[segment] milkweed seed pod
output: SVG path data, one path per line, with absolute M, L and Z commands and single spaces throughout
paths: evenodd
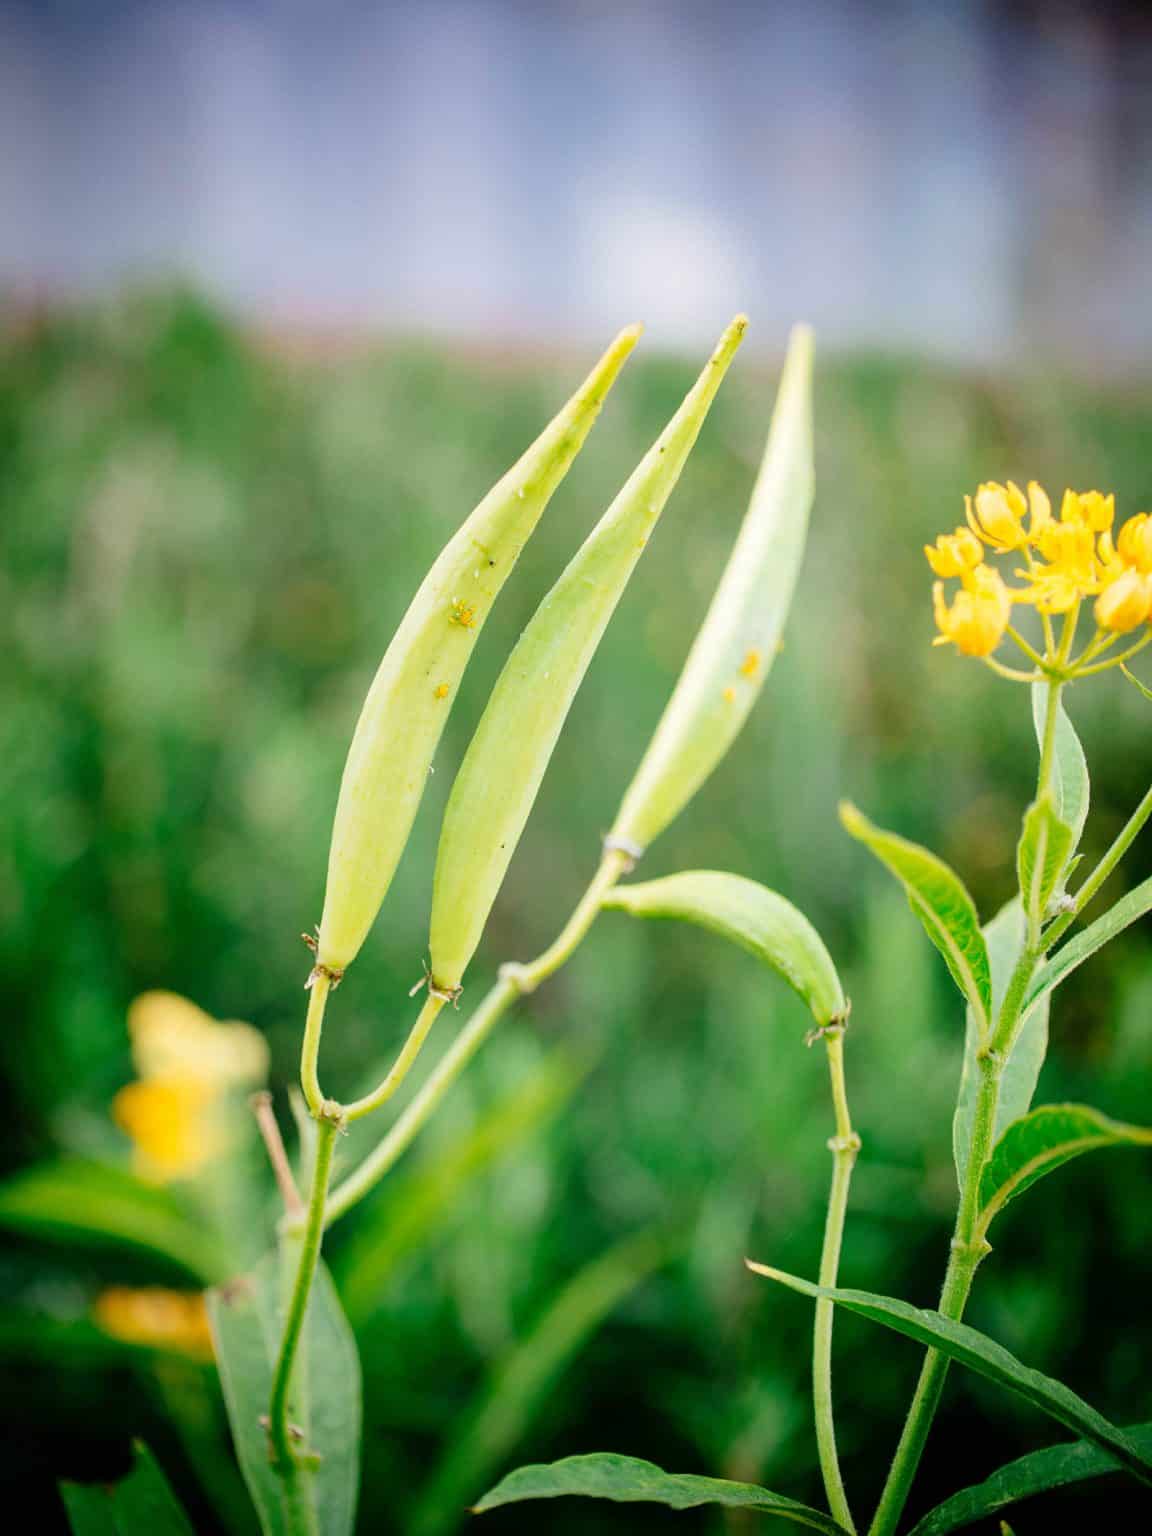
M 813 337 L 806 326 L 793 329 L 763 461 L 744 522 L 707 614 L 650 745 L 623 800 L 608 842 L 638 856 L 686 805 L 728 751 L 757 698 L 777 652 L 804 550 L 813 491 L 811 378 Z
M 458 987 L 479 939 L 526 822 L 571 703 L 621 595 L 682 470 L 748 322 L 741 315 L 729 326 L 695 386 L 544 600 L 519 639 L 495 687 L 455 781 L 444 818 L 435 872 L 430 947 L 433 984 L 448 992 Z
M 354 959 L 380 909 L 411 828 L 448 713 L 477 638 L 500 591 L 550 499 L 580 450 L 616 377 L 640 335 L 639 326 L 622 331 L 583 384 L 536 441 L 484 499 L 444 548 L 425 578 L 386 651 L 363 706 L 344 769 L 330 848 L 326 893 L 316 950 L 317 966 L 336 979 Z

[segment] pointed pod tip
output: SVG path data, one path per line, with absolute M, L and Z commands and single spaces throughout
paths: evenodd
M 855 833 L 865 824 L 865 819 L 857 807 L 851 801 L 844 799 L 838 803 L 838 813 L 841 823 L 848 832 Z
M 617 335 L 615 345 L 634 345 L 642 335 L 644 330 L 643 322 L 635 322 L 623 328 Z

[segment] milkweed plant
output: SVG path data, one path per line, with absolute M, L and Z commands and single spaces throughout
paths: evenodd
M 1065 705 L 1071 690 L 1114 670 L 1145 692 L 1126 664 L 1152 639 L 1152 518 L 1140 514 L 1117 528 L 1112 496 L 1066 490 L 1057 513 L 1041 485 L 983 483 L 966 502 L 965 521 L 927 547 L 937 643 L 983 663 L 996 680 L 1026 685 L 1037 741 L 1036 785 L 1016 843 L 1017 895 L 983 925 L 962 878 L 939 857 L 842 804 L 841 823 L 897 880 L 955 984 L 966 1037 L 952 1133 L 959 1195 L 937 1309 L 838 1286 L 852 1178 L 863 1150 L 849 1111 L 844 1046 L 857 1024 L 826 943 L 785 895 L 734 873 L 695 869 L 648 881 L 630 878 L 650 846 L 687 805 L 738 737 L 777 655 L 805 544 L 813 493 L 812 338 L 804 326 L 793 332 L 760 470 L 733 550 L 676 686 L 612 822 L 584 895 L 543 954 L 502 965 L 493 988 L 458 1023 L 472 961 L 580 683 L 679 478 L 747 326 L 736 317 L 674 415 L 541 603 L 506 660 L 454 779 L 436 853 L 426 966 L 406 1037 L 377 1086 L 347 1103 L 327 1093 L 321 1071 L 326 1012 L 374 926 L 414 821 L 437 747 L 478 637 L 551 497 L 573 464 L 640 332 L 623 330 L 566 406 L 458 529 L 425 576 L 374 677 L 353 734 L 336 803 L 323 910 L 313 935 L 301 1061 L 301 1191 L 262 1085 L 268 1068 L 260 1038 L 242 1025 L 220 1024 L 170 993 L 141 998 L 130 1021 L 138 1076 L 114 1106 L 143 1170 L 158 1180 L 194 1175 L 229 1151 L 222 1106 L 236 1089 L 258 1090 L 253 1102 L 284 1206 L 273 1252 L 200 1296 L 118 1288 L 98 1300 L 100 1326 L 124 1338 L 160 1337 L 194 1354 L 214 1351 L 245 1483 L 267 1536 L 347 1536 L 355 1524 L 360 1428 L 357 1348 L 321 1258 L 325 1232 L 372 1192 L 411 1144 L 505 1013 L 565 965 L 605 910 L 698 925 L 754 954 L 804 1001 L 829 1072 L 831 1173 L 822 1254 L 814 1281 L 747 1258 L 748 1285 L 769 1281 L 813 1300 L 812 1413 L 827 1510 L 757 1486 L 674 1472 L 610 1451 L 515 1470 L 489 1491 L 473 1488 L 476 1511 L 560 1496 L 748 1509 L 834 1536 L 903 1532 L 905 1508 L 953 1361 L 1051 1415 L 1074 1438 L 1014 1461 L 921 1517 L 914 1536 L 942 1536 L 1031 1494 L 1120 1469 L 1152 1484 L 1152 1426 L 1126 1428 L 962 1320 L 1000 1210 L 1062 1164 L 1094 1148 L 1152 1143 L 1152 1133 L 1081 1104 L 1033 1104 L 1054 992 L 1071 972 L 1152 906 L 1149 879 L 1083 927 L 1081 920 L 1152 812 L 1151 790 L 1095 867 L 1084 873 L 1078 850 L 1090 806 L 1087 760 Z M 834 1420 L 833 1323 L 841 1307 L 923 1345 L 923 1365 L 874 1515 L 865 1523 L 840 1473 Z M 452 1041 L 396 1117 L 387 1109 L 446 1010 Z M 360 1164 L 342 1169 L 337 1151 L 346 1128 L 367 1119 L 383 1130 Z M 133 1477 L 160 1478 L 144 1455 Z

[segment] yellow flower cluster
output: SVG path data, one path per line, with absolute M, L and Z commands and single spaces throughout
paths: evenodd
M 1073 614 L 1084 600 L 1092 597 L 1099 634 L 1093 654 L 1102 653 L 1109 638 L 1135 630 L 1152 616 L 1152 520 L 1144 513 L 1130 519 L 1113 539 L 1114 496 L 1065 490 L 1058 517 L 1054 515 L 1049 497 L 1040 485 L 1031 481 L 1025 494 L 1016 484 L 983 483 L 972 497 L 966 497 L 966 522 L 924 549 L 937 580 L 933 592 L 938 644 L 953 643 L 963 654 L 988 658 L 1010 629 L 1013 604 L 1030 605 L 1045 617 L 1046 635 L 1050 615 Z M 998 569 L 987 563 L 987 554 L 1014 555 L 1022 563 L 1013 570 L 1024 585 L 1010 588 Z M 951 602 L 946 599 L 943 581 L 957 578 L 961 586 Z
M 214 1355 L 205 1301 L 202 1293 L 177 1291 L 159 1287 L 109 1287 L 100 1294 L 93 1307 L 93 1319 L 104 1332 L 126 1343 L 170 1350 L 207 1360 Z
M 130 1006 L 128 1023 L 138 1080 L 124 1087 L 114 1100 L 113 1115 L 134 1143 L 137 1170 L 145 1177 L 162 1182 L 193 1175 L 228 1146 L 226 1101 L 236 1090 L 257 1088 L 266 1078 L 268 1063 L 267 1047 L 261 1035 L 247 1023 L 218 1023 L 191 1002 L 173 993 L 154 991 L 142 995 Z

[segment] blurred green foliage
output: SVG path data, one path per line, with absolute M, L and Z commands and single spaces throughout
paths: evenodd
M 317 920 L 338 777 L 363 692 L 413 589 L 450 532 L 552 413 L 591 359 L 516 361 L 386 345 L 354 356 L 269 355 L 192 295 L 171 294 L 9 325 L 0 345 L 0 957 L 6 1170 L 61 1156 L 127 1162 L 108 1102 L 131 1073 L 123 1018 L 135 993 L 164 986 L 267 1032 L 279 1091 L 294 1078 L 308 958 L 298 935 Z M 816 1272 L 830 1133 L 823 1058 L 804 1049 L 805 1011 L 752 960 L 701 934 L 606 913 L 568 970 L 506 1022 L 389 1183 L 334 1231 L 327 1252 L 356 1324 L 366 1385 L 362 1530 L 457 1530 L 457 1508 L 512 1464 L 602 1448 L 766 1485 L 819 1503 L 808 1399 L 809 1305 L 746 1274 L 744 1253 L 804 1275 Z M 919 547 L 959 518 L 962 494 L 986 477 L 1116 489 L 1124 516 L 1152 504 L 1152 388 L 1091 391 L 1042 376 L 991 381 L 900 359 L 822 360 L 817 387 L 817 499 L 810 546 L 784 651 L 745 736 L 694 804 L 644 860 L 648 878 L 684 867 L 729 868 L 782 889 L 826 936 L 854 999 L 847 1072 L 864 1149 L 856 1178 L 841 1282 L 933 1303 L 954 1202 L 949 1126 L 963 1035 L 962 1008 L 902 899 L 836 825 L 840 795 L 954 862 L 988 917 L 1011 892 L 1014 841 L 1036 758 L 1027 693 L 932 648 L 928 574 Z M 736 368 L 585 684 L 469 980 L 474 1000 L 501 959 L 531 957 L 551 939 L 595 867 L 599 841 L 658 717 L 741 518 L 772 403 L 774 375 L 745 358 Z M 3 1453 L 47 1529 L 62 1528 L 53 1479 L 117 1476 L 129 1467 L 133 1435 L 154 1447 L 203 1531 L 247 1528 L 213 1377 L 203 1366 L 115 1344 L 86 1319 L 101 1283 L 164 1283 L 173 1261 L 129 1245 L 66 1244 L 32 1232 L 4 1239 Z M 1147 1158 L 1126 1150 L 1067 1169 L 1011 1208 L 979 1280 L 970 1320 L 1125 1423 L 1147 1417 L 1152 1214 Z M 677 403 L 696 365 L 640 351 L 487 626 L 446 735 L 412 841 L 375 932 L 329 1013 L 323 1079 L 343 1098 L 368 1086 L 405 1031 L 425 944 L 435 835 L 452 774 L 504 657 L 535 604 Z M 1058 997 L 1040 1097 L 1085 1100 L 1124 1120 L 1146 1121 L 1152 1052 L 1152 952 L 1144 925 L 1078 974 Z M 837 1330 L 840 1431 L 849 1488 L 875 1494 L 918 1363 L 917 1352 L 846 1316 Z M 1149 707 L 1112 675 L 1067 699 L 1092 764 L 1095 801 L 1084 851 L 1098 854 L 1149 781 Z M 1052 1437 L 1052 1427 L 956 1372 L 911 1511 Z M 651 1229 L 676 1234 L 659 1268 L 643 1267 L 591 1336 L 564 1334 L 582 1269 Z M 715 1514 L 554 1506 L 550 1531 L 714 1530 Z M 1057 1496 L 1061 1508 L 1125 1513 L 1129 1490 L 1106 1482 Z M 484 1517 L 492 1532 L 540 1529 L 532 1510 Z M 1137 847 L 1116 888 L 1149 872 L 1148 848 Z M 531 1411 L 515 1400 L 518 1370 L 531 1383 Z

